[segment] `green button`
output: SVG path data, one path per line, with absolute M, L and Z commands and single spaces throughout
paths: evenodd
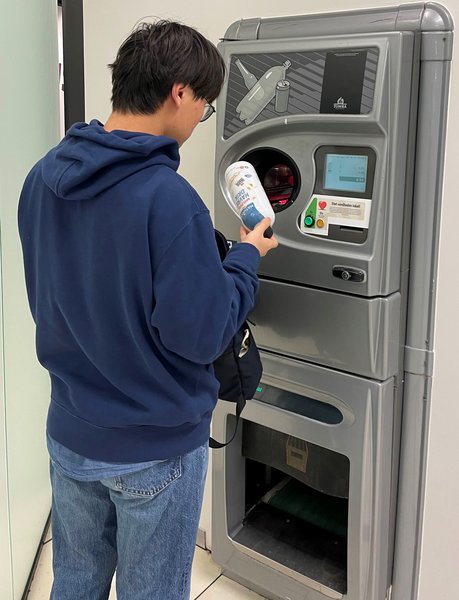
M 264 388 L 260 387 L 257 387 L 256 392 L 262 392 L 262 389 Z
M 312 227 L 314 224 L 314 219 L 312 216 L 308 215 L 307 215 L 304 220 L 304 223 L 306 227 Z

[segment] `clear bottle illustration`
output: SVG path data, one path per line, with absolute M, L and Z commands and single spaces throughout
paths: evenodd
M 254 74 L 248 71 L 248 70 L 240 60 L 239 59 L 235 61 L 235 63 L 239 70 L 244 80 L 244 82 L 246 86 L 249 90 L 253 88 L 256 84 L 258 80 L 257 79 Z
M 236 111 L 239 115 L 240 120 L 245 121 L 247 126 L 253 121 L 275 96 L 278 82 L 285 79 L 286 75 L 286 71 L 292 63 L 288 60 L 281 65 L 276 66 L 269 68 L 253 87 L 246 95 L 237 106 Z

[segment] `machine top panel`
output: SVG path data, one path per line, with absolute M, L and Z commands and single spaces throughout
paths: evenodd
M 318 35 L 333 35 L 347 33 L 368 33 L 396 31 L 452 31 L 454 26 L 452 17 L 445 7 L 435 2 L 421 3 L 422 2 L 390 7 L 384 7 L 339 12 L 289 16 L 283 17 L 242 19 L 230 25 L 225 34 L 224 40 L 275 39 L 296 37 L 300 38 Z

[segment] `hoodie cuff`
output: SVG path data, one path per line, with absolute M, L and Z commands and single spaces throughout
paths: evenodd
M 243 260 L 244 264 L 252 268 L 256 272 L 258 268 L 260 261 L 261 257 L 259 251 L 254 245 L 247 242 L 238 242 L 233 245 L 228 254 L 227 258 L 231 256 L 231 258 L 236 257 L 240 260 Z

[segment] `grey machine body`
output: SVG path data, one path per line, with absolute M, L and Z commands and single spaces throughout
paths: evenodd
M 213 488 L 212 553 L 223 572 L 271 599 L 318 600 L 333 598 L 356 600 L 415 600 L 420 537 L 419 532 L 430 383 L 432 373 L 434 300 L 445 130 L 453 25 L 448 12 L 439 4 L 421 3 L 381 9 L 239 21 L 230 26 L 219 46 L 229 73 L 218 103 L 215 196 L 215 224 L 229 239 L 238 240 L 239 223 L 225 201 L 224 171 L 232 162 L 245 159 L 253 164 L 276 212 L 274 231 L 280 246 L 261 260 L 259 302 L 250 317 L 263 362 L 263 377 L 254 399 L 247 403 L 236 439 L 225 449 L 213 453 Z M 293 478 L 301 512 L 311 496 L 301 500 L 302 489 L 338 503 L 344 519 L 339 533 L 336 525 L 304 522 L 283 507 L 272 508 L 269 502 Z M 223 440 L 234 428 L 234 405 L 220 401 L 214 414 L 213 435 Z

